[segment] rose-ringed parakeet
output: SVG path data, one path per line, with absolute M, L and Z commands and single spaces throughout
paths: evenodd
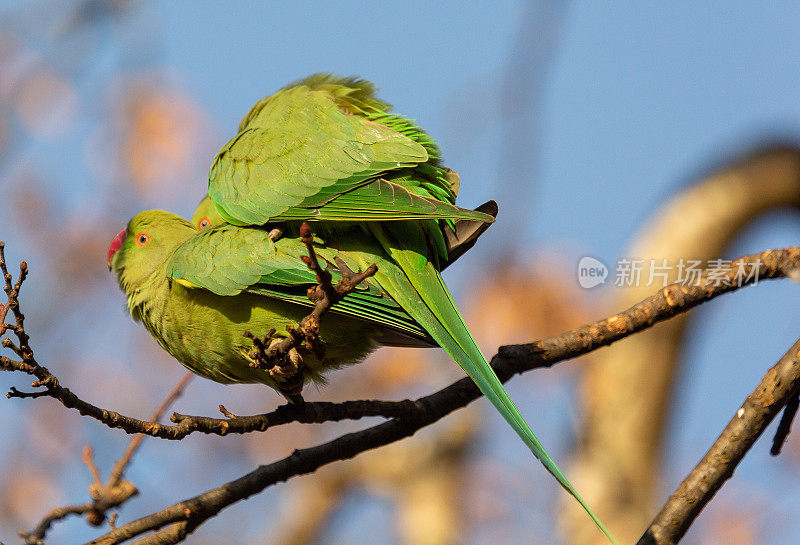
M 263 383 L 278 389 L 277 380 L 265 370 L 250 367 L 253 342 L 244 336 L 244 331 L 267 331 L 274 327 L 279 335 L 309 312 L 306 289 L 318 283 L 316 277 L 300 258 L 308 252 L 296 233 L 288 233 L 273 243 L 267 229 L 222 224 L 199 233 L 192 224 L 176 215 L 158 209 L 137 214 L 114 239 L 109 249 L 108 264 L 115 272 L 133 318 L 142 322 L 163 348 L 191 370 L 207 378 L 224 383 Z M 336 319 L 325 320 L 321 336 L 328 346 L 324 362 L 319 362 L 312 353 L 305 356 L 305 378 L 319 380 L 324 370 L 359 361 L 377 346 L 435 346 L 435 342 L 400 306 L 375 285 L 366 282 L 332 309 Z M 370 260 L 379 261 L 382 251 L 364 235 L 346 230 L 342 233 L 361 247 L 343 252 L 320 239 L 316 254 L 326 263 L 335 264 L 339 258 L 353 270 L 367 267 Z M 334 282 L 342 275 L 331 265 Z
M 275 380 L 248 366 L 252 343 L 243 336 L 244 331 L 264 332 L 296 323 L 306 311 L 305 289 L 317 281 L 300 259 L 304 249 L 297 237 L 300 221 L 313 221 L 313 231 L 319 236 L 318 253 L 335 275 L 336 258 L 355 271 L 376 263 L 378 271 L 362 288 L 344 298 L 323 321 L 321 334 L 330 349 L 322 363 L 309 354 L 305 361 L 311 373 L 360 360 L 377 345 L 440 346 L 462 367 L 545 467 L 582 506 L 604 534 L 614 541 L 536 438 L 476 345 L 439 273 L 457 251 L 459 226 L 490 223 L 493 215 L 454 206 L 458 177 L 440 164 L 438 148 L 426 134 L 407 119 L 388 112 L 389 106 L 375 97 L 372 85 L 360 79 L 315 75 L 258 102 L 244 118 L 236 136 L 217 154 L 209 176 L 210 214 L 190 223 L 158 211 L 145 212 L 131 220 L 118 252 L 109 251 L 109 264 L 116 270 L 131 311 L 174 357 L 200 374 L 221 382 L 263 382 L 275 387 Z M 143 258 L 148 245 L 151 257 Z

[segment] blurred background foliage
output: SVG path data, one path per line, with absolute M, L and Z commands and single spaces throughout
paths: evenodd
M 653 247 L 636 243 L 671 198 L 691 189 L 696 178 L 758 149 L 795 146 L 800 139 L 800 10 L 791 4 L 678 3 L 614 4 L 545 1 L 474 4 L 407 2 L 390 5 L 356 2 L 279 4 L 113 0 L 30 0 L 0 2 L 0 233 L 11 261 L 28 260 L 32 273 L 21 298 L 38 358 L 81 398 L 144 419 L 184 371 L 126 316 L 123 298 L 103 263 L 108 242 L 133 214 L 145 208 L 165 208 L 188 216 L 202 196 L 211 159 L 252 103 L 288 82 L 320 70 L 372 78 L 399 112 L 415 117 L 442 145 L 448 165 L 461 173 L 463 206 L 498 199 L 501 219 L 447 277 L 484 351 L 560 332 L 617 310 L 629 294 L 611 285 L 583 291 L 575 281 L 578 258 L 590 254 L 610 266 L 630 248 L 647 254 Z M 576 544 L 579 532 L 562 520 L 561 492 L 482 401 L 410 440 L 278 486 L 231 508 L 189 538 L 189 543 L 272 544 L 413 544 L 552 543 L 560 526 L 564 541 Z M 699 309 L 687 330 L 670 337 L 668 367 L 675 389 L 657 441 L 652 496 L 637 500 L 636 509 L 650 515 L 700 457 L 763 373 L 798 336 L 797 286 L 781 282 L 752 288 Z M 104 472 L 123 451 L 128 438 L 47 400 L 11 400 L 0 403 L 0 540 L 14 544 L 16 529 L 28 529 L 53 506 L 85 501 L 89 476 L 79 457 L 84 444 L 92 445 Z M 126 474 L 141 492 L 120 510 L 120 522 L 133 520 L 292 452 L 364 426 L 365 422 L 285 427 L 243 437 L 191 436 L 178 443 L 148 439 Z M 783 456 L 771 460 L 765 440 L 760 442 L 685 539 L 692 543 L 745 545 L 796 540 L 800 533 L 793 506 L 800 498 L 800 441 L 792 436 Z M 514 379 L 508 389 L 551 452 L 562 463 L 574 456 L 582 479 L 581 455 L 596 413 L 583 411 L 597 398 L 582 363 L 569 363 Z M 307 392 L 309 399 L 404 398 L 426 393 L 460 376 L 440 352 L 383 349 L 358 366 L 335 373 L 325 390 Z M 723 238 L 721 258 L 797 243 L 800 225 L 788 187 L 786 198 L 754 210 Z M 182 413 L 212 415 L 220 403 L 238 415 L 269 411 L 282 399 L 259 386 L 227 386 L 195 378 L 174 408 Z M 697 197 L 702 213 L 674 220 L 701 224 L 703 205 L 715 210 L 735 207 L 737 192 L 723 183 L 722 190 Z M 78 543 L 98 533 L 76 518 L 53 528 L 49 543 Z M 25 386 L 24 378 L 3 374 L 2 388 Z M 641 384 L 615 382 L 599 388 L 635 391 Z M 755 175 L 747 183 L 760 187 L 768 178 Z M 797 172 L 777 174 L 795 184 Z M 613 425 L 604 440 L 615 443 Z

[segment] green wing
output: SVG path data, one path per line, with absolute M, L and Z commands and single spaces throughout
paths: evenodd
M 428 218 L 476 221 L 489 224 L 494 218 L 480 211 L 464 209 L 431 197 L 415 194 L 404 185 L 390 179 L 376 178 L 346 193 L 330 195 L 337 190 L 325 188 L 316 195 L 314 206 L 292 208 L 285 211 L 275 219 L 281 220 L 382 221 Z
M 491 222 L 493 217 L 453 206 L 458 176 L 438 164 L 438 149 L 426 134 L 407 119 L 387 112 L 389 106 L 374 97 L 371 85 L 361 80 L 316 75 L 258 102 L 243 120 L 238 134 L 220 150 L 211 168 L 209 179 L 209 196 L 224 220 L 237 225 L 261 225 L 269 221 L 306 220 L 359 221 L 413 219 L 464 219 Z
M 265 231 L 255 228 L 239 228 L 224 224 L 213 229 L 208 229 L 191 237 L 176 250 L 168 263 L 167 273 L 170 278 L 185 285 L 202 287 L 218 295 L 227 296 L 234 296 L 260 281 L 263 276 L 273 274 L 286 267 L 298 267 L 282 253 L 278 252 L 276 246 Z
M 275 242 L 270 239 L 266 230 L 224 224 L 202 231 L 185 242 L 174 252 L 167 269 L 168 277 L 186 286 L 204 289 L 223 296 L 235 296 L 243 292 L 252 293 L 291 302 L 308 307 L 313 306 L 305 294 L 308 288 L 317 284 L 316 275 L 301 261 L 300 256 L 308 254 L 305 246 L 298 238 L 284 237 Z M 401 342 L 396 339 L 391 344 L 418 345 L 432 345 L 433 341 L 429 334 L 392 298 L 374 283 L 364 281 L 358 288 L 333 307 L 331 312 L 363 319 L 388 328 L 409 338 Z M 364 259 L 358 251 L 343 251 L 327 247 L 320 241 L 315 248 L 319 257 L 326 262 L 335 282 L 342 278 L 337 263 L 343 263 L 353 270 L 360 268 Z
M 340 194 L 357 187 L 381 172 L 423 163 L 428 159 L 427 152 L 421 145 L 400 133 L 377 123 L 342 112 L 326 91 L 313 91 L 304 85 L 276 93 L 264 104 L 244 129 L 220 151 L 211 168 L 208 193 L 223 217 L 231 223 L 263 224 L 292 207 L 314 205 L 316 195 L 324 188 Z

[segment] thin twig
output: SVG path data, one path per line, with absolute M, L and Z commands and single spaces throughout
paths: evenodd
M 89 471 L 92 479 L 92 484 L 102 488 L 102 481 L 100 472 L 94 460 L 94 450 L 88 445 L 84 447 L 82 454 L 82 461 Z
M 108 479 L 106 486 L 111 487 L 116 486 L 120 481 L 125 470 L 144 438 L 145 434 L 139 434 L 131 439 L 123 455 L 113 466 Z M 149 421 L 154 422 L 158 422 L 166 411 L 175 401 L 179 397 L 194 375 L 190 370 L 177 383 L 151 415 Z
M 89 492 L 92 502 L 78 505 L 71 505 L 55 508 L 42 519 L 31 532 L 22 531 L 18 532 L 25 540 L 26 545 L 41 545 L 52 523 L 71 515 L 85 515 L 88 523 L 94 526 L 99 526 L 106 520 L 108 511 L 119 506 L 139 492 L 134 485 L 122 479 L 122 475 L 145 436 L 139 433 L 130 440 L 124 453 L 114 465 L 105 486 L 93 456 L 93 449 L 89 446 L 83 447 L 82 460 L 90 472 L 92 480 L 89 486 Z M 151 421 L 157 421 L 182 392 L 194 374 L 188 371 L 172 389 L 150 417 Z M 111 512 L 108 516 L 109 525 L 113 531 L 115 527 L 116 512 Z
M 796 394 L 787 404 L 784 410 L 773 440 L 773 443 L 770 452 L 771 456 L 778 456 L 781 452 L 782 448 L 790 433 L 792 424 L 800 406 L 800 394 Z
M 767 372 L 758 386 L 747 398 L 703 458 L 669 498 L 642 537 L 636 545 L 674 545 L 680 540 L 701 511 L 725 482 L 732 476 L 735 468 L 776 415 L 800 390 L 800 340 L 798 340 L 776 365 Z
M 0 336 L 3 335 L 8 327 L 11 327 L 10 324 L 5 324 L 5 320 L 9 306 L 8 302 L 0 306 Z
M 53 508 L 37 525 L 31 532 L 19 531 L 18 533 L 25 541 L 25 545 L 43 545 L 43 539 L 53 523 L 72 515 L 81 515 L 92 509 L 92 503 L 86 503 L 84 504 Z

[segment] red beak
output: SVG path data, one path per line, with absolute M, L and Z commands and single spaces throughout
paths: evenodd
M 124 242 L 126 238 L 126 229 L 123 229 L 115 236 L 110 245 L 108 249 L 107 259 L 107 263 L 109 271 L 112 269 L 111 262 L 114 255 L 120 248 Z

